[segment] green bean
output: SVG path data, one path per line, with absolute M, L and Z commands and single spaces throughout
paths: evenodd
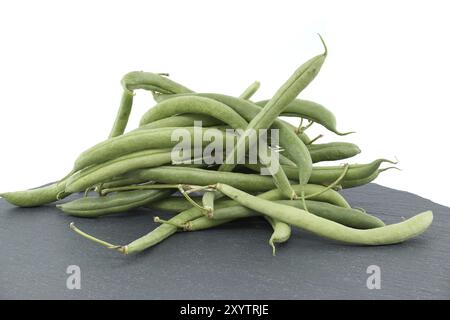
M 33 207 L 42 205 L 53 202 L 58 200 L 58 195 L 61 195 L 65 188 L 65 182 L 57 182 L 59 183 L 54 183 L 47 186 L 37 188 L 28 190 L 11 192 L 2 193 L 0 196 L 10 203 L 17 206 L 22 207 Z
M 199 231 L 209 229 L 226 224 L 227 223 L 235 220 L 237 220 L 232 218 L 228 219 L 222 219 L 220 220 L 216 219 L 212 219 L 205 216 L 201 216 L 191 221 L 187 221 L 184 225 L 177 226 L 180 230 L 187 231 Z M 217 210 L 221 210 L 223 209 L 219 209 Z M 255 216 L 257 215 L 256 213 Z
M 269 240 L 269 244 L 272 248 L 272 255 L 275 256 L 276 251 L 275 244 L 278 243 L 283 243 L 287 241 L 290 237 L 291 235 L 291 227 L 287 224 L 279 220 L 272 217 L 265 216 L 267 221 L 269 222 L 273 229 L 273 232 Z
M 123 88 L 123 92 L 118 112 L 112 129 L 109 136 L 110 138 L 122 135 L 126 128 L 132 108 L 134 92 L 132 91 L 138 89 L 143 89 L 166 93 L 187 93 L 193 91 L 161 75 L 147 72 L 130 72 L 123 77 L 121 83 Z
M 158 129 L 152 129 L 129 133 L 113 138 L 104 141 L 90 148 L 82 153 L 75 162 L 74 172 L 92 165 L 102 163 L 130 153 L 150 149 L 159 148 L 157 149 L 171 148 L 178 144 L 178 141 L 172 141 L 172 137 L 173 131 L 178 128 L 162 128 Z M 184 128 L 190 136 L 192 141 L 195 139 L 194 130 L 201 130 L 201 136 L 203 137 L 205 130 L 211 130 L 207 128 L 199 128 L 188 127 Z M 202 141 L 202 145 L 206 145 L 210 143 L 209 141 Z M 224 141 L 229 134 L 225 132 L 223 136 Z
M 10 203 L 17 206 L 22 207 L 33 207 L 42 205 L 57 201 L 62 199 L 66 197 L 71 194 L 64 192 L 66 183 L 68 178 L 72 175 L 73 171 L 68 173 L 68 174 L 58 181 L 48 185 L 32 189 L 12 192 L 8 192 L 0 194 L 0 196 Z
M 188 95 L 184 96 L 180 96 L 169 99 L 159 103 L 144 114 L 141 119 L 140 124 L 141 127 L 149 123 L 178 114 L 189 113 L 193 113 L 204 114 L 220 120 L 224 123 L 228 124 L 235 129 L 246 128 L 247 122 L 242 117 L 229 107 L 215 100 L 203 97 Z
M 355 164 L 349 165 L 349 169 L 341 183 L 342 186 L 348 187 L 360 185 L 368 183 L 374 180 L 379 175 L 373 176 L 377 171 L 383 162 L 395 163 L 386 159 L 377 159 L 370 163 L 364 164 Z M 337 179 L 342 172 L 342 166 L 318 166 L 313 168 L 310 180 L 310 184 L 329 184 Z M 289 179 L 296 180 L 297 176 L 298 168 L 286 165 L 282 165 L 284 171 Z M 245 164 L 246 167 L 258 172 L 260 171 L 260 165 L 256 164 Z
M 239 98 L 243 99 L 248 100 L 252 97 L 259 88 L 260 86 L 260 82 L 258 81 L 256 81 L 250 85 L 239 97 Z
M 356 209 L 340 207 L 326 202 L 311 200 L 305 200 L 309 212 L 320 217 L 339 223 L 346 226 L 358 229 L 368 229 L 381 227 L 385 225 L 382 220 Z M 201 217 L 191 222 L 189 230 L 193 231 L 209 227 L 206 221 L 217 220 L 223 223 L 234 220 L 249 217 L 258 216 L 259 214 L 251 209 L 241 206 L 237 202 L 230 200 L 232 201 L 228 207 L 216 210 L 216 211 L 212 219 L 205 217 Z M 299 200 L 281 200 L 274 198 L 257 196 L 260 198 L 273 201 L 277 203 L 283 204 L 301 209 L 304 209 L 303 201 Z M 211 226 L 216 226 L 220 223 L 215 223 Z
M 111 138 L 122 135 L 124 132 L 128 123 L 133 103 L 134 96 L 133 92 L 129 91 L 130 90 L 124 89 L 122 95 L 120 105 L 110 133 L 108 138 Z
M 358 229 L 371 229 L 385 226 L 384 222 L 378 218 L 356 209 L 339 207 L 329 203 L 310 200 L 306 200 L 309 212 L 327 220 L 333 221 L 346 226 Z M 302 201 L 295 200 L 293 201 L 280 200 L 275 202 L 285 204 L 301 209 L 305 209 Z
M 311 214 L 303 210 L 255 197 L 251 195 L 227 185 L 217 183 L 216 188 L 221 192 L 242 205 L 268 216 L 273 217 L 281 221 L 316 234 L 320 236 L 345 243 L 365 245 L 382 245 L 398 243 L 402 242 L 423 233 L 430 225 L 433 219 L 433 215 L 431 211 L 426 211 L 400 223 L 372 229 L 362 230 L 347 227 L 338 223 Z
M 346 135 L 354 132 L 349 132 L 343 133 L 339 132 L 336 127 L 336 119 L 333 113 L 329 110 L 323 106 L 317 103 L 306 100 L 296 99 L 289 103 L 288 105 L 281 115 L 284 116 L 288 116 L 299 117 L 310 120 L 312 122 L 317 123 L 323 126 L 330 131 L 338 135 Z M 268 100 L 264 100 L 262 101 L 256 102 L 256 104 L 263 107 L 267 104 Z
M 308 146 L 309 151 L 313 162 L 314 163 L 325 161 L 330 161 L 341 160 L 353 157 L 361 152 L 358 146 L 354 144 L 345 142 L 333 142 L 331 143 L 319 144 L 315 144 Z M 285 155 L 289 158 L 287 154 Z
M 133 191 L 119 192 L 111 195 L 99 197 L 84 197 L 56 206 L 66 213 L 73 216 L 94 218 L 109 214 L 127 211 L 150 203 L 165 198 L 174 192 L 170 190 L 137 190 Z
M 203 213 L 197 208 L 194 207 L 185 211 L 184 211 L 170 219 L 168 223 L 162 224 L 152 231 L 144 236 L 133 241 L 127 245 L 123 246 L 112 246 L 120 252 L 127 254 L 137 253 L 157 244 L 176 232 L 177 232 L 178 228 L 177 226 L 181 226 L 192 220 L 193 220 L 203 215 Z M 217 208 L 221 208 L 221 204 L 217 204 Z
M 162 75 L 148 72 L 137 71 L 133 71 L 125 75 L 122 80 L 122 86 L 126 89 L 131 91 L 139 89 L 143 89 L 147 90 L 166 94 L 189 93 L 193 91 L 185 87 Z
M 386 167 L 388 168 L 378 169 L 367 177 L 363 177 L 358 179 L 354 179 L 344 180 L 340 183 L 341 187 L 346 189 L 349 188 L 360 186 L 367 184 L 375 180 L 379 175 L 381 173 L 387 170 L 394 169 L 399 169 L 395 167 Z

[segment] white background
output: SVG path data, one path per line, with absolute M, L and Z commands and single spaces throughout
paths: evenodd
M 0 2 L 0 134 L 1 140 L 0 191 L 8 191 L 36 186 L 59 178 L 69 171 L 76 156 L 86 148 L 106 138 L 114 120 L 121 95 L 120 78 L 129 71 L 138 70 L 170 73 L 173 79 L 197 91 L 212 91 L 236 95 L 256 79 L 263 84 L 254 99 L 268 99 L 302 62 L 323 51 L 316 33 L 320 32 L 328 43 L 329 55 L 318 77 L 300 96 L 324 104 L 335 113 L 341 131 L 354 130 L 358 133 L 344 138 L 336 136 L 317 126 L 311 130 L 311 134 L 326 133 L 322 141 L 350 141 L 359 145 L 363 152 L 354 162 L 367 162 L 379 157 L 398 158 L 402 172 L 389 171 L 378 178 L 377 183 L 417 194 L 443 204 L 450 205 L 448 147 L 450 60 L 448 1 L 129 1 L 18 1 Z M 136 127 L 140 116 L 154 103 L 148 92 L 138 92 L 129 126 Z

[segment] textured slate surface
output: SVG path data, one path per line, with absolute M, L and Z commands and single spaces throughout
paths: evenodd
M 103 248 L 80 237 L 69 230 L 68 225 L 71 220 L 84 230 L 113 243 L 126 243 L 154 228 L 153 213 L 143 209 L 130 213 L 97 219 L 79 219 L 65 216 L 52 206 L 28 209 L 15 208 L 0 199 L 0 298 L 39 299 L 55 298 L 60 299 L 316 299 L 415 299 L 450 299 L 450 209 L 412 194 L 372 184 L 342 192 L 353 206 L 362 207 L 390 224 L 428 209 L 433 210 L 435 217 L 432 227 L 417 239 L 398 245 L 379 247 L 361 247 L 344 245 L 321 239 L 311 234 L 296 230 L 287 244 L 279 246 L 276 257 L 272 257 L 267 241 L 270 235 L 270 228 L 263 219 L 254 218 L 229 224 L 212 230 L 176 234 L 161 244 L 141 254 L 126 257 Z M 81 290 L 66 289 L 66 269 L 70 264 L 81 267 Z M 381 289 L 369 290 L 366 286 L 367 275 L 366 270 L 370 264 L 381 267 Z

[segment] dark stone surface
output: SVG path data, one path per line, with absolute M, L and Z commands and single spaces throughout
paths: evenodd
M 277 256 L 273 257 L 267 242 L 270 235 L 270 228 L 264 219 L 254 218 L 233 223 L 211 230 L 177 234 L 144 253 L 132 256 L 123 256 L 84 239 L 69 230 L 68 225 L 71 220 L 84 230 L 113 243 L 126 243 L 146 233 L 156 226 L 152 221 L 153 213 L 144 209 L 125 214 L 95 219 L 82 219 L 65 216 L 53 206 L 26 209 L 16 208 L 0 199 L 0 299 L 123 299 L 356 299 L 450 299 L 450 209 L 412 194 L 371 184 L 342 192 L 353 206 L 363 207 L 369 212 L 381 218 L 387 223 L 392 223 L 429 209 L 433 210 L 435 219 L 431 228 L 418 238 L 402 244 L 382 247 L 364 247 L 343 245 L 319 238 L 306 232 L 295 230 L 289 242 L 278 247 Z M 66 269 L 70 264 L 81 267 L 81 290 L 66 289 Z M 381 267 L 381 289 L 369 290 L 366 286 L 367 275 L 366 270 L 370 264 Z

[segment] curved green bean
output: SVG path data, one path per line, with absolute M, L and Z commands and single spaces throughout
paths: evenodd
M 283 243 L 285 242 L 290 238 L 291 234 L 291 227 L 287 224 L 275 218 L 266 216 L 266 220 L 269 222 L 273 229 L 273 232 L 269 240 L 269 244 L 272 248 L 272 255 L 275 256 L 276 251 L 275 244 Z
M 110 138 L 122 135 L 126 128 L 132 108 L 134 94 L 132 90 L 141 89 L 145 89 L 168 94 L 177 93 L 188 93 L 193 91 L 159 74 L 147 72 L 141 72 L 137 71 L 135 72 L 130 72 L 123 77 L 121 83 L 123 88 L 123 92 L 118 112 L 109 136 Z
M 168 94 L 189 93 L 193 92 L 191 89 L 187 88 L 163 75 L 155 73 L 139 71 L 135 71 L 127 73 L 123 78 L 121 82 L 124 89 L 132 91 L 139 89 L 142 89 L 160 93 Z
M 226 105 L 221 103 L 218 101 L 204 97 L 189 95 L 183 95 L 166 100 L 159 103 L 155 106 L 147 111 L 142 117 L 140 123 L 141 127 L 149 123 L 178 114 L 189 113 L 193 113 L 204 114 L 220 120 L 222 122 L 228 124 L 235 129 L 246 128 L 247 123 L 240 115 Z
M 365 230 L 361 230 L 347 227 L 340 224 L 314 215 L 302 210 L 256 197 L 227 185 L 217 183 L 216 188 L 221 192 L 242 205 L 261 213 L 275 218 L 281 221 L 316 234 L 320 236 L 345 243 L 365 245 L 381 245 L 392 244 L 402 242 L 423 233 L 430 225 L 433 219 L 433 215 L 431 211 L 427 211 L 417 215 L 409 219 L 399 223 L 377 228 Z
M 58 195 L 63 195 L 65 188 L 65 182 L 57 182 L 50 185 L 28 190 L 19 191 L 2 193 L 0 196 L 7 201 L 12 204 L 21 207 L 33 207 L 42 205 L 53 202 L 58 200 Z M 64 196 L 68 196 L 65 193 Z
M 336 127 L 336 119 L 333 113 L 329 110 L 323 106 L 317 103 L 308 100 L 296 99 L 290 102 L 281 115 L 286 116 L 300 117 L 321 125 L 330 131 L 336 134 L 341 136 L 346 135 L 353 132 L 349 132 L 343 133 L 338 131 Z M 255 103 L 262 107 L 266 105 L 269 100 L 265 100 L 261 101 Z
M 364 177 L 353 179 L 344 180 L 340 182 L 341 187 L 346 189 L 349 188 L 360 186 L 367 184 L 375 180 L 379 175 L 381 173 L 388 170 L 393 169 L 399 169 L 395 167 L 386 167 L 388 168 L 378 169 L 367 177 Z

